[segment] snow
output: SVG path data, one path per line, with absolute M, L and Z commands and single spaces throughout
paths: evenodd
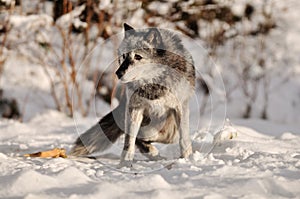
M 88 25 L 84 22 L 80 21 L 79 16 L 83 11 L 85 9 L 85 5 L 81 5 L 83 6 L 78 7 L 69 13 L 64 15 L 57 20 L 56 24 L 61 27 L 67 28 L 69 25 L 73 23 L 75 27 L 79 28 L 80 27 L 85 27 Z
M 165 15 L 168 14 L 169 10 L 170 12 L 170 5 L 168 4 L 157 2 L 153 1 L 155 2 L 153 2 L 149 5 L 149 9 L 153 11 L 154 13 L 157 12 L 161 15 Z
M 225 126 L 212 140 L 200 131 L 193 134 L 194 154 L 188 159 L 176 158 L 178 151 L 178 145 L 160 146 L 163 155 L 167 155 L 168 159 L 160 161 L 146 161 L 141 155 L 137 153 L 133 169 L 126 168 L 118 169 L 119 153 L 107 152 L 98 159 L 78 158 L 74 157 L 53 159 L 25 158 L 24 154 L 57 147 L 63 147 L 69 150 L 72 143 L 77 137 L 74 121 L 61 113 L 49 110 L 43 114 L 35 117 L 30 121 L 26 123 L 8 120 L 1 120 L 0 126 L 1 130 L 0 152 L 0 198 L 15 197 L 28 198 L 116 198 L 120 197 L 125 198 L 145 197 L 150 198 L 163 198 L 167 197 L 178 198 L 186 197 L 199 198 L 226 198 L 230 197 L 245 198 L 288 198 L 300 196 L 300 148 L 298 144 L 300 140 L 299 125 L 289 129 L 284 125 L 258 120 L 240 120 L 236 122 L 243 125 L 232 124 Z M 93 121 L 85 119 L 75 125 L 88 128 Z M 121 149 L 123 142 L 117 142 L 114 147 Z M 211 149 L 208 153 L 204 153 L 207 146 Z M 255 126 L 255 130 L 245 126 Z
M 43 27 L 48 26 L 48 27 L 53 23 L 53 19 L 48 15 L 44 14 L 39 14 L 41 15 L 31 15 L 26 17 L 19 15 L 13 15 L 9 18 L 10 22 L 11 25 L 16 28 L 35 29 L 37 29 L 43 26 Z
M 50 93 L 50 83 L 41 66 L 32 63 L 24 57 L 20 57 L 11 52 L 1 77 L 1 84 L 5 97 L 18 99 L 19 106 L 24 117 L 22 122 L 14 120 L 0 119 L 0 198 L 24 198 L 28 199 L 53 198 L 201 198 L 209 199 L 230 198 L 300 198 L 300 144 L 299 62 L 299 34 L 300 30 L 298 9 L 288 11 L 289 22 L 286 26 L 286 44 L 289 48 L 289 55 L 284 54 L 286 50 L 283 46 L 275 52 L 278 57 L 286 56 L 294 74 L 285 85 L 277 87 L 276 79 L 271 86 L 272 92 L 270 96 L 268 111 L 270 120 L 263 120 L 256 117 L 241 120 L 240 113 L 246 99 L 238 93 L 233 94 L 233 101 L 225 101 L 222 78 L 216 79 L 223 67 L 231 60 L 227 57 L 226 63 L 211 63 L 215 66 L 214 79 L 202 71 L 197 71 L 214 90 L 210 94 L 207 106 L 211 113 L 205 116 L 199 116 L 199 105 L 202 99 L 194 94 L 191 104 L 191 135 L 193 143 L 193 153 L 189 159 L 179 158 L 179 148 L 177 144 L 167 145 L 157 145 L 162 155 L 168 159 L 157 161 L 149 161 L 137 152 L 133 168 L 117 168 L 123 144 L 123 138 L 116 142 L 111 149 L 103 153 L 95 155 L 95 159 L 74 157 L 51 159 L 29 158 L 22 155 L 59 147 L 64 148 L 69 152 L 78 135 L 86 130 L 111 108 L 101 100 L 95 107 L 101 108 L 101 115 L 84 117 L 76 114 L 73 119 L 55 110 L 55 105 Z M 48 15 L 38 15 L 24 16 L 14 15 L 9 19 L 14 28 L 36 29 L 50 27 L 53 22 Z M 199 68 L 206 56 L 204 49 L 200 49 L 196 42 L 185 39 L 185 43 L 191 52 Z M 71 22 L 79 26 L 86 25 L 77 18 L 85 7 L 81 7 L 75 11 L 60 18 L 56 23 L 62 26 Z M 51 37 L 45 33 L 36 39 L 41 42 L 48 42 Z M 253 108 L 255 117 L 262 103 L 258 100 Z M 106 52 L 102 61 L 106 67 L 111 60 L 104 57 L 111 52 Z M 234 12 L 241 13 L 243 4 L 237 4 Z M 160 7 L 157 12 L 167 13 L 167 7 Z M 253 75 L 261 74 L 257 67 L 253 70 Z M 106 1 L 100 9 L 104 9 L 110 4 Z M 111 106 L 115 107 L 118 103 L 114 98 Z M 139 16 L 143 14 L 141 9 L 134 16 Z M 107 92 L 104 86 L 100 92 Z M 105 49 L 114 49 L 111 45 Z M 157 2 L 153 7 L 159 7 Z
M 15 3 L 13 0 L 1 0 L 0 2 L 3 3 L 5 3 L 6 6 L 9 6 Z

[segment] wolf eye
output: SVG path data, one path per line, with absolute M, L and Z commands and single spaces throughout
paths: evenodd
M 142 58 L 143 57 L 137 54 L 135 54 L 134 59 L 137 60 L 141 60 Z

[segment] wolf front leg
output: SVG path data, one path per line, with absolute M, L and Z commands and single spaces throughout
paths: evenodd
M 135 144 L 137 135 L 139 131 L 140 127 L 143 117 L 143 110 L 139 109 L 132 109 L 126 111 L 125 122 L 125 140 L 124 147 L 122 152 L 120 164 L 119 166 L 121 167 L 126 166 L 130 167 L 132 165 L 132 161 L 134 157 L 135 149 Z
M 181 157 L 185 158 L 189 157 L 192 153 L 192 145 L 190 137 L 189 120 L 189 105 L 187 100 L 186 102 L 184 102 L 182 107 L 181 108 L 181 117 L 179 123 L 179 129 L 180 137 L 179 141 L 181 153 Z

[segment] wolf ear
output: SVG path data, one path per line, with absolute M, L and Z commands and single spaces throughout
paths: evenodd
M 125 33 L 125 37 L 129 36 L 130 32 L 133 32 L 134 30 L 135 29 L 126 23 L 123 24 L 123 25 Z
M 164 47 L 161 35 L 158 29 L 154 28 L 150 28 L 149 30 L 144 37 L 145 40 L 152 46 L 156 49 L 158 53 L 162 53 L 164 51 Z
M 133 30 L 135 29 L 126 23 L 124 23 L 123 26 L 125 31 L 132 30 Z
M 162 47 L 163 42 L 159 31 L 155 28 L 150 28 L 150 29 L 146 34 L 144 39 L 155 48 L 159 48 Z

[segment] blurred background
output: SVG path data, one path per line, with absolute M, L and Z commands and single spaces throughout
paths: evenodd
M 113 63 L 117 57 L 116 48 L 120 37 L 111 37 L 122 32 L 122 26 L 125 22 L 137 28 L 153 27 L 168 28 L 179 32 L 185 36 L 184 42 L 195 58 L 198 73 L 196 95 L 199 101 L 196 112 L 201 118 L 214 112 L 218 113 L 219 104 L 226 105 L 226 118 L 249 118 L 284 123 L 300 123 L 300 30 L 299 15 L 300 3 L 295 0 L 284 1 L 280 0 L 198 0 L 172 1 L 115 0 L 0 0 L 0 113 L 2 117 L 15 119 L 25 122 L 46 111 L 56 110 L 72 117 L 75 113 L 81 117 L 91 116 L 95 111 L 99 117 L 103 116 L 115 101 L 114 92 L 117 82 L 114 72 L 117 66 Z M 196 42 L 199 47 L 193 47 Z

